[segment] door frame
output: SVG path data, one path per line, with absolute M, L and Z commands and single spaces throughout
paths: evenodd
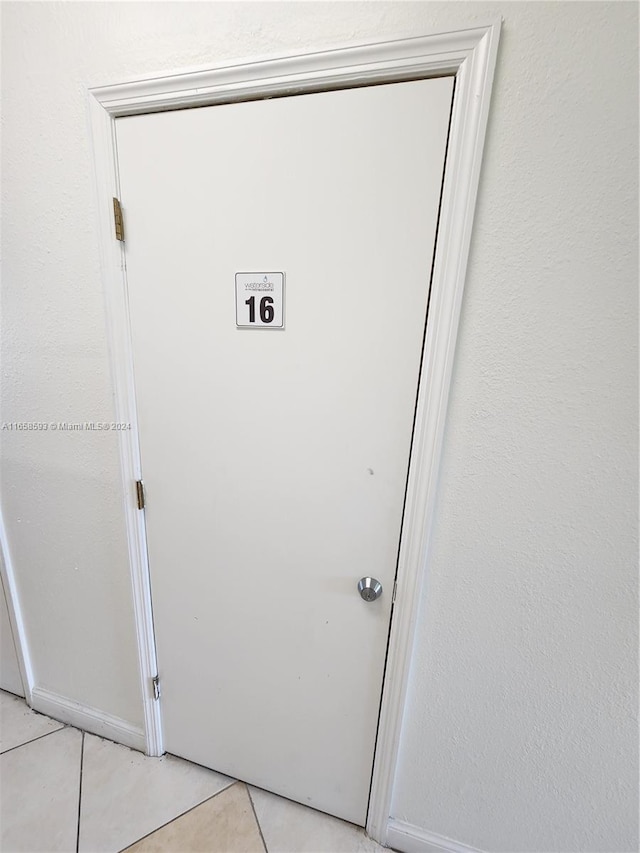
M 421 583 L 426 572 L 451 377 L 501 22 L 499 17 L 484 26 L 388 42 L 353 46 L 293 56 L 268 58 L 146 78 L 87 90 L 93 148 L 98 228 L 116 421 L 131 424 L 131 429 L 118 432 L 123 493 L 142 690 L 147 754 L 157 756 L 163 752 L 160 710 L 153 684 L 157 669 L 144 515 L 137 507 L 135 482 L 142 479 L 139 447 L 124 247 L 114 236 L 113 197 L 120 197 L 114 120 L 122 116 L 442 76 L 455 76 L 454 93 L 411 450 L 395 592 L 366 829 L 371 837 L 385 844 L 410 666 Z
M 21 604 L 16 581 L 16 576 L 6 533 L 2 511 L 0 507 L 0 580 L 5 596 L 11 631 L 25 700 L 30 707 L 32 703 L 32 693 L 34 685 L 34 677 Z

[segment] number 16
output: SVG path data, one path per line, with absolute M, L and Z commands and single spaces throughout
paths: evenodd
M 265 296 L 260 301 L 259 310 L 261 323 L 270 324 L 274 318 L 273 297 Z M 255 296 L 251 297 L 244 303 L 249 306 L 249 322 L 254 323 L 255 321 Z

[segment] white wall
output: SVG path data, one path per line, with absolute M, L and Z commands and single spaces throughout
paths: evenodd
M 84 87 L 231 59 L 409 36 L 484 21 L 499 12 L 505 19 L 449 416 L 435 539 L 422 607 L 393 811 L 394 818 L 491 851 L 624 851 L 637 849 L 636 733 L 634 727 L 636 532 L 637 6 L 629 3 L 257 3 L 8 3 L 2 3 L 4 280 L 3 307 L 3 420 L 109 420 L 112 406 L 92 193 Z M 37 684 L 140 725 L 142 720 L 115 435 L 99 433 L 5 433 L 2 499 Z
M 637 187 L 638 167 L 637 8 L 627 4 L 523 4 L 503 6 L 505 20 L 450 405 L 434 545 L 417 638 L 393 815 L 491 851 L 637 851 L 637 732 L 634 721 L 637 673 Z

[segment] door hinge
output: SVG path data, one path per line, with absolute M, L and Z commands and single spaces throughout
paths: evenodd
M 394 582 L 392 594 L 392 604 L 394 604 L 396 599 L 397 587 L 397 580 L 394 581 Z
M 119 200 L 114 197 L 113 200 L 115 231 L 116 240 L 124 241 L 124 226 L 122 208 Z
M 161 695 L 159 679 L 159 675 L 152 678 L 152 682 L 153 694 L 154 700 L 159 700 Z
M 140 480 L 136 480 L 136 490 L 137 508 L 140 510 L 144 509 L 145 505 L 145 496 L 143 482 Z

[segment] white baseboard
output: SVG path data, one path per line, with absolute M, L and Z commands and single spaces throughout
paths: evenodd
M 80 729 L 116 742 L 140 751 L 145 752 L 146 742 L 143 729 L 135 726 L 122 719 L 59 695 L 40 687 L 33 687 L 31 697 L 31 705 L 33 709 L 52 718 Z
M 386 845 L 403 853 L 482 853 L 478 849 L 446 837 L 425 830 L 421 828 L 403 821 L 390 819 L 388 823 Z

